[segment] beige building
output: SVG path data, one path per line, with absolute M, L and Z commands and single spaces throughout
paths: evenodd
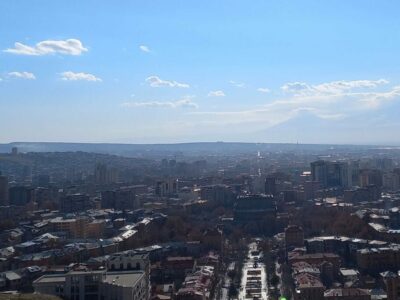
M 112 254 L 107 261 L 107 269 L 111 271 L 129 271 L 133 270 L 137 271 L 139 270 L 144 271 L 145 275 L 147 278 L 146 282 L 147 282 L 146 290 L 150 293 L 150 284 L 149 286 L 150 278 L 150 262 L 148 254 L 139 254 L 131 250 Z
M 36 293 L 54 295 L 70 300 L 147 300 L 149 296 L 148 288 L 148 278 L 143 271 L 129 271 L 109 272 L 103 270 L 99 271 L 73 271 L 66 274 L 54 275 L 45 275 L 32 282 Z
M 88 217 L 68 218 L 57 217 L 49 221 L 53 231 L 58 231 L 67 232 L 71 238 L 101 238 L 104 232 L 105 224 L 104 220 L 92 220 Z

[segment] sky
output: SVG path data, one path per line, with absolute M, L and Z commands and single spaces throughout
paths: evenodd
M 259 0 L 145 1 L 1 0 L 0 6 L 0 143 L 20 141 L 135 143 L 167 143 L 213 141 L 366 144 L 400 145 L 400 109 L 400 2 L 396 0 L 334 0 L 330 1 L 312 0 Z

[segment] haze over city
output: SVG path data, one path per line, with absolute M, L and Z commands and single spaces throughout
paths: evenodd
M 0 0 L 0 300 L 400 300 L 400 73 L 400 2 L 392 0 L 279 0 L 128 1 L 60 0 Z

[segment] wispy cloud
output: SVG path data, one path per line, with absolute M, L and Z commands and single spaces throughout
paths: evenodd
M 266 88 L 258 88 L 257 91 L 263 93 L 270 93 L 270 89 Z
M 361 103 L 367 106 L 368 108 L 373 109 L 377 108 L 382 105 L 386 102 L 389 102 L 395 100 L 400 99 L 400 86 L 396 86 L 391 89 L 391 90 L 383 92 L 369 93 L 359 94 L 360 99 L 360 103 Z
M 234 80 L 230 80 L 229 83 L 234 86 L 240 88 L 242 88 L 246 86 L 245 83 L 233 81 Z
M 97 82 L 101 82 L 103 80 L 100 78 L 95 76 L 95 75 L 88 73 L 79 72 L 77 73 L 71 71 L 68 71 L 61 73 L 61 79 L 67 81 L 76 81 L 80 80 Z
M 289 93 L 295 94 L 295 95 L 307 92 L 312 91 L 312 88 L 307 84 L 303 82 L 291 82 L 285 84 L 281 87 L 282 91 Z
M 29 72 L 24 72 L 26 71 L 21 72 L 13 71 L 15 72 L 10 72 L 7 74 L 9 77 L 22 79 L 35 80 L 36 78 L 34 74 Z
M 152 101 L 132 102 L 128 102 L 122 103 L 123 108 L 124 107 L 134 107 L 153 108 L 191 108 L 198 109 L 198 104 L 192 101 L 192 99 L 194 97 L 188 96 L 181 99 L 174 101 Z
M 30 46 L 17 42 L 14 44 L 14 48 L 9 48 L 2 51 L 13 54 L 22 55 L 40 56 L 43 55 L 55 54 L 57 53 L 67 55 L 80 55 L 85 52 L 89 50 L 85 47 L 84 47 L 81 41 L 77 39 L 69 39 L 65 40 L 46 40 L 39 42 L 34 46 Z
M 140 45 L 139 48 L 141 51 L 148 53 L 152 52 L 151 51 L 149 47 L 145 45 Z
M 264 105 L 237 111 L 223 111 L 193 112 L 194 115 L 201 115 L 200 122 L 218 125 L 241 124 L 247 123 L 268 128 L 288 121 L 305 112 L 322 119 L 335 121 L 365 112 L 378 109 L 383 105 L 392 101 L 400 101 L 400 86 L 395 86 L 382 91 L 380 86 L 389 83 L 386 79 L 374 80 L 338 81 L 324 83 L 313 85 L 306 83 L 297 82 L 284 84 L 282 89 L 286 91 L 285 97 L 271 102 Z
M 311 95 L 322 94 L 337 94 L 356 89 L 372 89 L 382 85 L 390 83 L 384 79 L 380 79 L 378 80 L 363 80 L 343 81 L 345 80 L 323 83 L 316 85 L 310 85 L 306 83 L 302 82 L 295 82 L 287 83 L 280 88 L 285 92 L 291 93 L 297 96 Z
M 222 97 L 226 96 L 224 92 L 225 91 L 219 90 L 215 90 L 217 91 L 210 91 L 208 94 L 209 97 Z
M 178 81 L 164 80 L 162 79 L 157 76 L 154 75 L 147 78 L 146 77 L 146 82 L 152 87 L 171 87 L 184 88 L 188 88 L 190 87 L 189 84 L 177 82 Z

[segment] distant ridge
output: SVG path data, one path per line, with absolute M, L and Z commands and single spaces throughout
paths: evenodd
M 356 150 L 372 148 L 375 146 L 361 145 L 306 144 L 290 143 L 258 143 L 224 142 L 202 142 L 186 143 L 164 144 L 136 144 L 102 143 L 74 143 L 52 142 L 15 142 L 6 144 L 0 144 L 0 153 L 10 152 L 13 147 L 18 147 L 20 152 L 58 152 L 77 151 L 101 153 L 129 156 L 133 156 L 145 154 L 181 152 L 187 154 L 211 153 L 226 154 L 234 154 L 258 151 L 326 151 L 333 148 L 337 151 L 340 150 Z

